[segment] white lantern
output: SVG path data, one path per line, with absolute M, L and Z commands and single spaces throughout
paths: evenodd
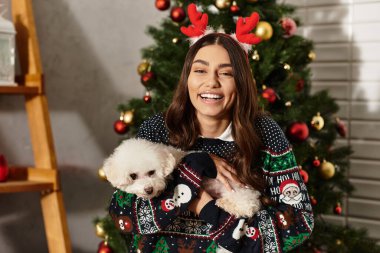
M 0 85 L 15 85 L 14 79 L 15 73 L 15 29 L 13 24 L 11 21 L 4 19 L 0 14 Z

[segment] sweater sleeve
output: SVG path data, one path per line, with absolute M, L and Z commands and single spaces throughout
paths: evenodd
M 262 151 L 262 169 L 264 176 L 268 182 L 267 193 L 276 204 L 271 206 L 266 206 L 250 219 L 238 219 L 222 210 L 215 205 L 215 201 L 209 202 L 202 210 L 199 217 L 212 225 L 210 235 L 217 242 L 220 247 L 232 252 L 287 252 L 298 246 L 310 236 L 313 228 L 314 222 L 312 210 L 306 186 L 300 176 L 298 166 L 291 148 L 282 131 L 276 123 L 269 118 L 263 118 L 259 124 L 259 129 L 265 147 Z
M 164 192 L 158 196 L 150 199 L 145 199 L 132 194 L 127 193 L 117 189 L 113 194 L 109 208 L 110 215 L 118 228 L 123 232 L 127 233 L 150 234 L 157 233 L 168 225 L 181 213 L 187 210 L 188 205 L 198 194 L 202 176 L 205 175 L 205 168 L 210 169 L 206 165 L 211 165 L 215 167 L 210 170 L 216 170 L 215 166 L 207 153 L 198 152 L 185 156 L 182 161 L 172 173 L 173 179 L 168 185 Z M 207 173 L 209 177 L 211 173 Z

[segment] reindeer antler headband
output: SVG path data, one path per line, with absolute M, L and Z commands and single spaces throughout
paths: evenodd
M 229 35 L 233 38 L 240 44 L 247 54 L 251 50 L 252 46 L 261 42 L 261 38 L 250 32 L 254 29 L 259 21 L 259 16 L 257 12 L 253 12 L 250 17 L 239 17 L 237 21 L 236 28 L 236 33 Z M 211 27 L 207 27 L 208 21 L 208 16 L 206 13 L 198 12 L 195 4 L 191 3 L 188 7 L 188 14 L 190 21 L 192 24 L 187 27 L 181 26 L 181 32 L 189 37 L 190 41 L 190 46 L 196 43 L 197 40 L 206 35 L 215 32 Z

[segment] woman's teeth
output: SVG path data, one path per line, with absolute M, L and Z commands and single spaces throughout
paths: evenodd
M 221 99 L 222 97 L 221 95 L 215 94 L 200 94 L 200 97 L 203 99 Z

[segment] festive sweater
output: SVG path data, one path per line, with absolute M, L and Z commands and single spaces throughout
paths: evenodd
M 204 151 L 192 153 L 184 158 L 172 174 L 174 179 L 169 182 L 166 189 L 160 196 L 147 200 L 117 189 L 113 194 L 109 208 L 109 212 L 117 227 L 124 233 L 132 233 L 133 237 L 129 252 L 216 252 L 217 248 L 232 252 L 248 252 L 252 253 L 286 252 L 296 247 L 309 237 L 312 231 L 314 223 L 312 210 L 306 186 L 300 176 L 298 166 L 291 148 L 279 125 L 269 117 L 264 116 L 257 119 L 254 124 L 262 140 L 263 146 L 260 153 L 260 162 L 256 169 L 260 169 L 268 184 L 266 193 L 277 204 L 269 206 L 265 206 L 251 218 L 236 218 L 215 205 L 215 200 L 208 202 L 198 216 L 187 210 L 188 205 L 198 194 L 203 176 L 216 177 L 215 166 L 207 153 L 217 155 L 227 160 L 235 153 L 236 147 L 234 142 L 223 139 L 198 138 L 191 150 Z M 168 144 L 168 132 L 165 126 L 163 115 L 157 114 L 143 123 L 139 130 L 137 137 L 160 143 Z

